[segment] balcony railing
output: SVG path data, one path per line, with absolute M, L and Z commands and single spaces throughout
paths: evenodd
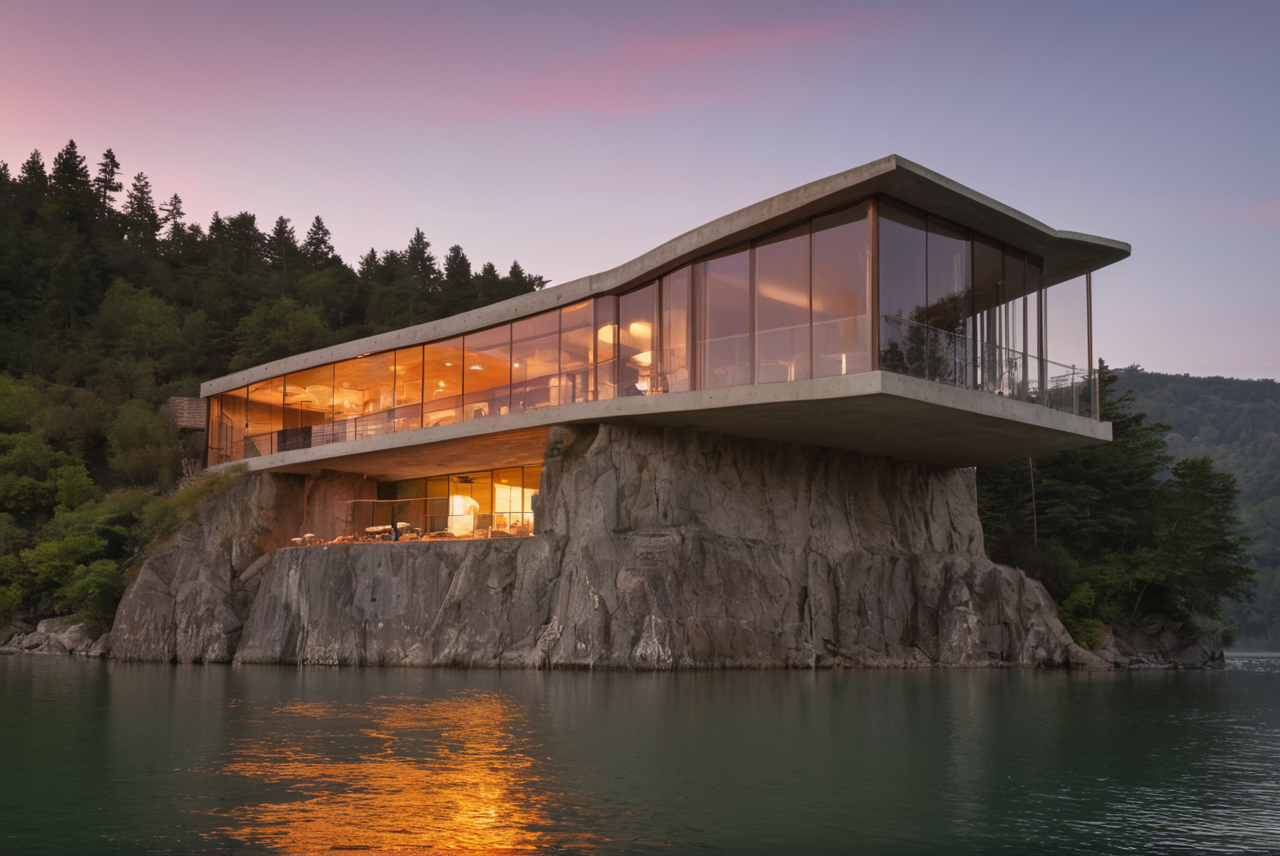
M 1065 365 L 1040 358 L 1026 351 L 1014 350 L 895 316 L 882 316 L 879 366 L 882 370 L 991 393 L 1081 416 L 1093 417 L 1093 388 L 1096 378 L 1087 368 Z

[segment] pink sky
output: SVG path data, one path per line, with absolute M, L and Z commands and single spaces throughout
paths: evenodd
M 72 137 L 94 163 L 111 146 L 129 174 L 146 171 L 160 197 L 178 192 L 194 220 L 248 209 L 264 224 L 286 215 L 302 230 L 316 213 L 324 217 L 348 262 L 369 248 L 402 247 L 419 226 L 440 251 L 460 242 L 475 263 L 512 261 L 560 282 L 613 267 L 690 228 L 767 196 L 892 153 L 902 154 L 1055 226 L 1132 242 L 1134 257 L 1096 276 L 1098 352 L 1114 364 L 1138 363 L 1155 370 L 1255 377 L 1280 375 L 1280 266 L 1280 109 L 1280 4 L 1183 5 L 1172 3 L 983 4 L 723 3 L 576 4 L 390 3 L 11 3 L 0 6 L 0 158 L 15 167 L 36 147 L 49 159 Z

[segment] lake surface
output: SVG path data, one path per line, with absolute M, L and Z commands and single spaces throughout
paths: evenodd
M 60 657 L 0 656 L 0 852 L 453 852 L 681 853 L 691 851 L 854 853 L 1040 852 L 1055 853 L 1250 852 L 1280 850 L 1280 658 L 1233 656 L 1226 671 L 1081 674 L 1052 671 L 877 671 L 650 674 L 144 665 Z

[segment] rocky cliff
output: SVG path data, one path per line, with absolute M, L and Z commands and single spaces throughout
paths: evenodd
M 121 659 L 282 663 L 637 668 L 896 666 L 1108 665 L 1072 644 L 1045 589 L 1016 570 L 985 559 L 972 470 L 945 471 L 831 450 L 664 429 L 607 425 L 553 429 L 537 505 L 539 535 L 524 539 L 314 547 L 277 550 L 314 514 L 307 503 L 319 491 L 300 476 L 249 475 L 205 508 L 148 560 L 125 596 L 110 640 L 112 655 Z

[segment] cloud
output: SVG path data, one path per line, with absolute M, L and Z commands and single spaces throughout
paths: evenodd
M 540 117 L 579 114 L 618 116 L 646 114 L 706 101 L 708 79 L 727 66 L 793 61 L 795 53 L 818 44 L 865 33 L 881 24 L 880 19 L 845 19 L 673 37 L 640 36 L 621 40 L 596 53 L 552 59 L 513 86 L 454 109 L 452 119 L 488 118 L 513 114 Z M 740 91 L 720 89 L 722 99 L 736 98 Z

